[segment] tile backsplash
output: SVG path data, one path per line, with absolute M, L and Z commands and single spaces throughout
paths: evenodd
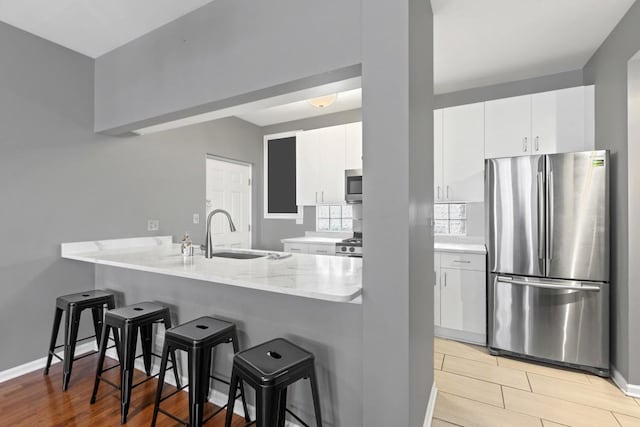
M 463 236 L 467 235 L 467 203 L 452 203 L 450 204 L 434 204 L 434 234 L 439 235 L 452 235 Z

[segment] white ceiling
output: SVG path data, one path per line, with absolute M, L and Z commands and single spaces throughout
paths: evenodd
M 557 73 L 581 68 L 610 33 L 635 0 L 431 0 L 434 16 L 434 75 L 436 93 L 443 93 Z
M 96 58 L 194 10 L 213 0 L 0 0 L 0 20 L 11 25 L 91 57 Z

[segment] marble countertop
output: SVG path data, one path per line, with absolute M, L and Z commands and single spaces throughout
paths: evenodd
M 324 237 L 312 236 L 303 236 L 301 237 L 289 238 L 281 239 L 281 243 L 294 243 L 317 244 L 333 244 L 341 242 L 345 237 L 339 238 Z
M 357 302 L 362 290 L 362 259 L 305 254 L 294 254 L 284 259 L 270 259 L 266 257 L 251 259 L 232 259 L 215 257 L 207 260 L 202 254 L 184 258 L 180 253 L 180 245 L 172 242 L 171 236 L 137 238 L 69 243 L 61 244 L 61 254 L 62 258 L 110 266 L 217 283 L 222 284 L 336 302 Z M 229 250 L 225 249 L 220 251 L 248 252 L 262 254 L 283 253 L 252 250 Z
M 481 254 L 483 255 L 487 253 L 486 245 L 478 243 L 452 242 L 434 242 L 434 250 L 440 252 L 447 252 L 466 253 Z

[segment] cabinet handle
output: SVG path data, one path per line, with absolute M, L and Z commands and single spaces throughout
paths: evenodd
M 539 136 L 536 136 L 535 139 L 535 151 L 539 151 Z
M 446 187 L 446 197 L 448 201 L 450 198 L 449 194 L 450 190 L 450 188 L 448 184 Z
M 447 275 L 445 271 L 444 274 L 444 287 L 447 287 Z
M 468 260 L 453 260 L 454 263 L 462 263 L 469 264 L 472 262 Z
M 524 137 L 523 142 L 523 151 L 526 152 L 527 152 L 528 148 L 527 144 L 528 140 L 528 137 Z
M 437 200 L 440 200 L 441 198 L 441 188 L 438 184 L 437 189 Z
M 321 192 L 321 198 L 323 204 L 324 202 L 324 191 Z

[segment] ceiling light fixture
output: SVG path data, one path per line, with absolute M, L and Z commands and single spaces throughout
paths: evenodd
M 337 98 L 337 94 L 330 94 L 332 95 L 328 95 L 311 99 L 308 100 L 309 104 L 317 108 L 325 108 L 330 106 L 335 102 Z

